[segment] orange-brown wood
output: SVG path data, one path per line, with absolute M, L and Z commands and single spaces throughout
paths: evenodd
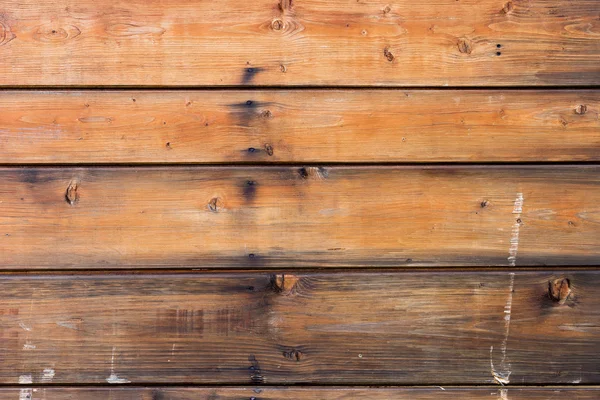
M 597 265 L 600 255 L 600 170 L 598 166 L 423 167 L 224 167 L 0 168 L 0 269 L 63 268 L 196 267 L 209 268 L 242 267 L 423 266 Z
M 576 389 L 567 387 L 547 388 L 543 389 L 539 388 L 458 388 L 445 387 L 425 388 L 362 388 L 340 387 L 329 388 L 269 387 L 250 387 L 240 388 L 223 387 L 207 388 L 171 388 L 167 387 L 149 388 L 75 388 L 39 387 L 20 389 L 0 389 L 0 400 L 24 399 L 81 400 L 237 400 L 245 399 L 266 400 L 302 400 L 309 399 L 332 400 L 364 399 L 383 400 L 395 399 L 402 400 L 446 400 L 459 398 L 465 400 L 546 400 L 555 398 L 559 399 L 596 400 L 600 395 L 599 390 L 591 388 Z
M 375 2 L 348 0 L 259 0 L 244 2 L 234 0 L 206 1 L 175 0 L 164 2 L 141 0 L 118 1 L 106 0 L 54 1 L 4 0 L 0 11 L 0 53 L 4 67 L 0 76 L 0 85 L 349 85 L 407 86 L 588 85 L 600 82 L 599 4 L 597 0 L 473 0 L 425 2 L 398 0 Z
M 0 313 L 2 362 L 0 366 L 0 383 L 63 384 L 67 383 L 116 385 L 120 384 L 171 383 L 284 384 L 307 383 L 366 385 L 373 384 L 561 384 L 599 384 L 600 339 L 598 332 L 600 321 L 599 272 L 549 271 L 511 273 L 507 270 L 498 272 L 389 272 L 287 273 L 272 275 L 264 273 L 117 275 L 113 274 L 20 276 L 7 274 L 1 277 Z M 555 298 L 551 288 L 558 283 L 568 286 L 568 291 Z
M 359 162 L 396 162 L 577 161 L 600 161 L 600 93 L 595 90 L 560 91 L 509 91 L 335 90 L 311 91 L 86 91 L 52 92 L 7 91 L 0 98 L 0 163 L 150 163 Z

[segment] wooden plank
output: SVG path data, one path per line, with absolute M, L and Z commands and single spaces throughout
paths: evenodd
M 600 160 L 600 92 L 596 90 L 554 91 L 435 91 L 312 90 L 308 91 L 258 91 L 242 92 L 220 91 L 99 91 L 49 92 L 5 91 L 0 99 L 0 163 L 114 163 L 341 162 L 379 162 L 596 161 Z
M 344 387 L 326 388 L 271 387 L 221 388 L 129 388 L 125 387 L 111 388 L 73 388 L 37 387 L 22 389 L 0 389 L 0 400 L 13 400 L 17 397 L 21 400 L 37 399 L 70 400 L 74 399 L 85 400 L 96 400 L 100 399 L 115 400 L 229 400 L 237 399 L 273 400 L 320 399 L 337 400 L 360 399 L 387 400 L 391 399 L 408 400 L 423 400 L 454 399 L 458 398 L 466 400 L 538 400 L 559 399 L 596 400 L 600 394 L 599 389 L 589 388 L 577 389 L 568 387 L 554 388 L 507 388 L 503 389 L 491 388 L 351 388 Z
M 57 275 L 25 276 L 5 275 L 1 277 L 0 384 L 28 383 L 79 384 L 212 383 L 245 384 L 420 384 L 441 385 L 464 384 L 598 384 L 600 380 L 600 271 L 547 271 L 511 273 L 507 270 L 499 272 L 453 272 L 303 273 L 280 275 L 253 273 L 144 275 Z
M 368 266 L 453 266 L 598 265 L 600 257 L 600 166 L 581 166 L 405 167 L 248 167 L 48 168 L 0 168 L 0 254 L 0 268 L 68 268 L 191 267 L 214 268 L 238 267 L 261 268 L 307 266 L 311 267 Z
M 205 1 L 174 0 L 167 2 L 90 0 L 70 1 L 4 0 L 0 22 L 0 52 L 5 67 L 0 75 L 0 85 L 368 85 L 394 86 L 557 85 L 597 85 L 600 79 L 600 42 L 598 38 L 598 17 L 600 6 L 597 0 L 540 0 L 533 2 L 526 0 L 446 0 L 416 3 L 410 0 L 375 2 L 347 0 L 261 0 L 241 2 L 235 0 Z

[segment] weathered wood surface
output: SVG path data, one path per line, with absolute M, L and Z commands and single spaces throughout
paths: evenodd
M 5 269 L 36 268 L 58 268 L 199 267 L 206 268 L 247 267 L 252 268 L 362 266 L 451 266 L 598 265 L 600 258 L 600 166 L 556 166 L 346 167 L 234 167 L 0 168 L 0 267 Z
M 221 0 L 217 2 L 178 0 L 159 2 L 143 0 L 118 1 L 100 0 L 68 1 L 4 0 L 0 15 L 0 56 L 5 67 L 0 75 L 0 85 L 373 85 L 407 86 L 446 85 L 579 85 L 598 84 L 600 77 L 599 4 L 598 0 L 478 0 L 423 2 L 404 0 L 374 2 L 346 0 L 259 0 L 248 2 Z
M 38 92 L 22 91 L 5 91 L 0 98 L 0 163 L 155 163 L 352 162 L 412 162 L 561 161 L 600 161 L 600 92 L 596 90 L 554 91 L 461 91 L 337 90 L 311 91 L 105 91 Z
M 596 384 L 600 382 L 600 273 L 596 271 L 548 271 L 511 273 L 507 270 L 500 272 L 448 272 L 300 273 L 281 275 L 258 273 L 140 275 L 83 275 L 1 276 L 1 330 L 0 384 L 31 383 L 125 384 L 168 383 L 289 384 L 293 383 L 362 384 L 491 384 L 501 381 L 506 384 L 554 384 L 567 383 Z
M 560 399 L 595 400 L 599 398 L 600 390 L 591 388 L 519 388 L 442 388 L 351 388 L 345 387 L 323 388 L 277 387 L 213 388 L 130 388 L 126 387 L 110 388 L 87 388 L 37 387 L 21 389 L 0 389 L 0 400 L 13 400 L 17 397 L 21 400 L 37 399 L 68 400 L 96 400 L 100 399 L 115 400 L 246 400 L 250 399 L 261 400 L 303 400 L 307 399 L 332 400 L 366 399 L 381 400 L 454 400 L 458 398 L 466 400 L 537 400 Z

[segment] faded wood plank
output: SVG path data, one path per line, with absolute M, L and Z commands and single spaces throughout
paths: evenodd
M 1 276 L 1 331 L 0 383 L 107 384 L 181 383 L 276 384 L 309 383 L 366 385 L 371 384 L 491 384 L 501 381 L 506 384 L 558 384 L 565 383 L 598 384 L 600 380 L 600 272 L 548 271 L 510 273 L 506 272 L 451 272 L 305 273 L 278 275 L 242 273 L 173 275 L 83 275 Z
M 235 400 L 245 399 L 268 400 L 324 399 L 333 400 L 365 399 L 382 400 L 396 399 L 405 400 L 423 400 L 454 399 L 458 398 L 466 400 L 547 400 L 552 398 L 586 400 L 596 400 L 600 394 L 599 389 L 562 387 L 556 388 L 472 388 L 359 388 L 338 387 L 330 388 L 269 387 L 191 388 L 87 388 L 37 387 L 22 389 L 0 389 L 0 400 L 13 400 L 19 396 L 22 400 L 44 398 L 56 400 L 96 400 L 100 399 L 115 400 Z
M 0 16 L 0 54 L 6 67 L 0 75 L 0 85 L 390 85 L 422 86 L 431 85 L 597 85 L 600 79 L 599 4 L 597 0 L 537 0 L 478 0 L 423 2 L 404 0 L 373 2 L 346 0 L 259 0 L 248 2 L 221 0 L 217 2 L 177 0 L 167 2 L 90 0 L 41 2 L 33 0 L 4 0 Z
M 4 92 L 0 100 L 0 163 L 126 163 L 327 162 L 381 162 L 594 161 L 600 160 L 600 92 L 593 90 L 563 91 L 360 91 L 354 90 L 312 91 L 260 91 L 242 92 L 220 91 L 144 91 Z
M 0 268 L 70 268 L 193 267 L 215 268 L 234 267 L 267 268 L 302 266 L 316 267 L 363 266 L 598 265 L 600 258 L 600 166 L 401 167 L 240 167 L 60 168 L 0 168 Z

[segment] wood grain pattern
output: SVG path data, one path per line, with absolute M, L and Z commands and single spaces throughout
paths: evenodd
M 66 168 L 0 168 L 0 267 L 5 269 L 34 268 L 67 268 L 192 267 L 213 268 L 236 267 L 263 268 L 305 266 L 312 267 L 363 266 L 597 265 L 600 258 L 600 166 L 580 166 L 442 167 L 230 167 Z
M 0 53 L 5 67 L 0 75 L 0 85 L 367 85 L 391 86 L 560 85 L 596 85 L 600 77 L 599 4 L 597 0 L 537 0 L 442 0 L 434 2 L 399 0 L 377 2 L 348 0 L 259 0 L 248 2 L 221 0 L 217 2 L 178 0 L 163 2 L 140 0 L 121 1 L 93 0 L 40 2 L 35 0 L 4 0 L 0 12 Z
M 385 388 L 350 388 L 344 387 L 324 388 L 272 387 L 218 388 L 130 388 L 126 387 L 110 388 L 72 388 L 36 387 L 23 389 L 0 389 L 0 400 L 28 399 L 79 400 L 199 400 L 292 400 L 301 399 L 338 400 L 361 399 L 386 400 L 392 399 L 405 400 L 442 400 L 459 398 L 466 400 L 538 400 L 559 399 L 596 400 L 600 394 L 598 389 L 588 388 L 506 388 L 502 389 L 492 388 Z
M 69 92 L 7 91 L 0 98 L 0 163 L 145 163 L 376 162 L 600 161 L 600 92 L 595 90 L 557 91 L 415 91 L 311 90 L 307 91 L 136 91 L 75 91 Z
M 506 384 L 598 384 L 600 380 L 600 273 L 596 271 L 547 271 L 510 273 L 506 272 L 454 272 L 302 273 L 278 275 L 244 273 L 159 275 L 82 275 L 2 276 L 0 383 L 107 384 L 183 383 L 274 384 L 310 383 L 363 385 L 376 384 L 496 384 L 500 378 Z M 552 288 L 562 284 L 569 290 L 560 295 Z

